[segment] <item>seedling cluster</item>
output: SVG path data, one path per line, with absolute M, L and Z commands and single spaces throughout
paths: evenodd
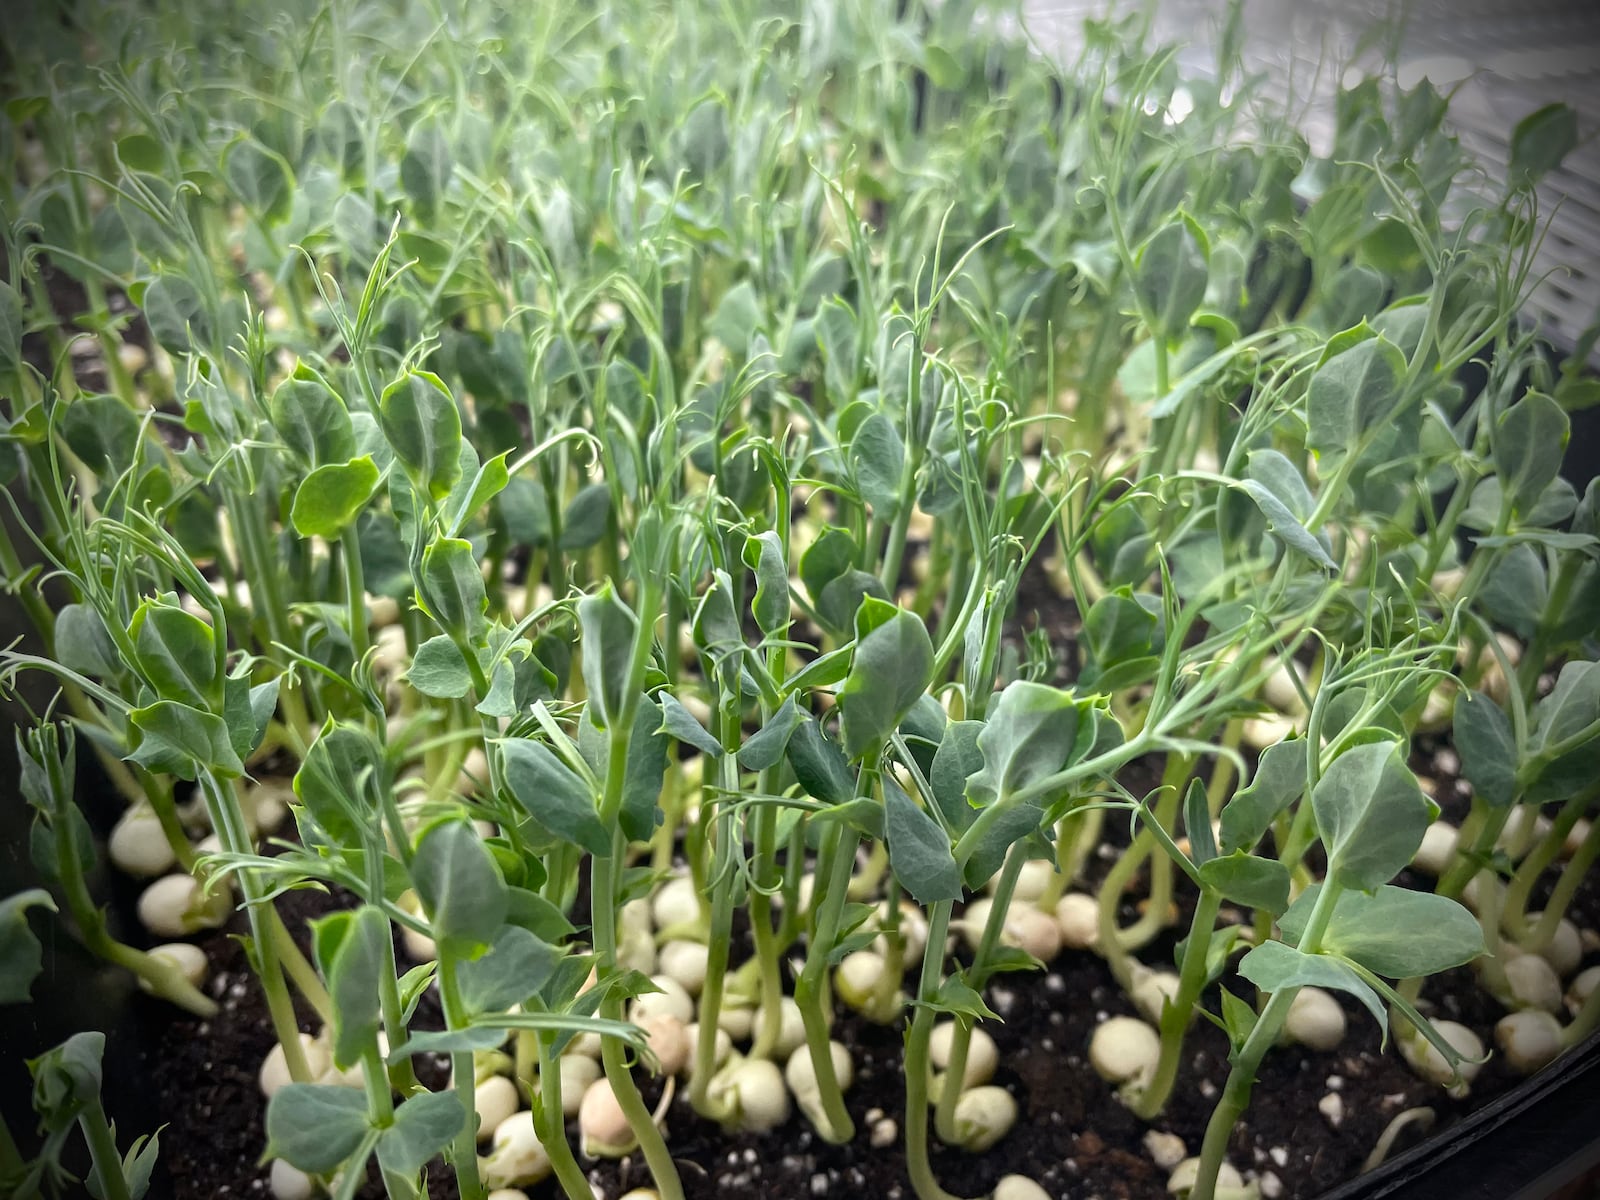
M 1072 954 L 1100 954 L 1128 999 L 1078 1051 L 1142 1119 L 1175 1190 L 1200 1200 L 1259 1191 L 1253 1163 L 1227 1161 L 1263 1060 L 1285 1041 L 1332 1051 L 1359 1012 L 1440 1088 L 1465 1089 L 1491 1048 L 1531 1072 L 1600 1025 L 1593 938 L 1567 912 L 1600 847 L 1600 493 L 1560 477 L 1569 412 L 1598 398 L 1577 357 L 1556 367 L 1518 317 L 1540 228 L 1532 186 L 1576 141 L 1572 112 L 1552 107 L 1517 126 L 1508 177 L 1485 182 L 1443 127 L 1448 97 L 1377 75 L 1339 93 L 1334 146 L 1317 155 L 1242 73 L 1234 11 L 1207 81 L 1186 80 L 1135 21 L 1090 23 L 1078 58 L 1057 63 L 973 3 L 353 4 L 335 0 L 266 16 L 237 7 L 106 5 L 91 41 L 41 15 L 6 95 L 0 345 L 8 531 L 0 562 L 37 635 L 0 656 L 5 683 L 44 672 L 60 691 L 17 742 L 43 889 L 0 904 L 1 1001 L 24 1003 L 41 958 L 29 911 L 55 908 L 88 946 L 191 1014 L 215 1011 L 197 935 L 227 925 L 242 935 L 279 1042 L 259 1070 L 273 1195 L 351 1197 L 372 1172 L 393 1200 L 425 1195 L 424 1165 L 442 1155 L 464 1199 L 591 1195 L 587 1161 L 639 1154 L 661 1198 L 683 1195 L 669 1114 L 783 1139 L 802 1120 L 828 1143 L 868 1137 L 848 1102 L 855 1066 L 841 1014 L 903 1028 L 905 1167 L 918 1200 L 945 1200 L 929 1138 L 979 1155 L 1029 1135 L 994 1039 L 993 981 Z M 46 1146 L 34 1159 L 0 1135 L 0 1177 L 61 1191 L 66 1140 L 81 1127 L 102 1196 L 143 1195 L 157 1141 L 121 1156 L 97 1095 L 101 1035 L 83 1034 L 32 1064 Z M 115 938 L 89 887 L 97 844 L 78 805 L 87 757 L 126 801 L 108 857 L 141 880 L 146 950 Z M 1202 1144 L 1188 1149 L 1158 1130 L 1198 1019 L 1218 1023 L 1233 1049 Z M 1467 1027 L 1429 1019 L 1428 977 L 1468 963 L 1507 1012 L 1488 1047 Z M 1469 805 L 1451 826 L 1410 764 L 1417 736 L 1451 734 Z M 288 927 L 277 903 L 307 887 L 334 897 L 307 930 Z M 1060 1194 L 1011 1174 L 998 1200 Z M 442 1055 L 451 1079 L 426 1087 L 418 1057 Z

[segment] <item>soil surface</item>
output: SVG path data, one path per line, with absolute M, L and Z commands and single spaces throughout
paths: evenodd
M 985 1024 L 1001 1051 L 997 1082 L 1014 1094 L 1021 1115 L 1016 1129 L 988 1154 L 968 1155 L 933 1144 L 933 1167 L 943 1187 L 957 1196 L 985 1195 L 1007 1173 L 1025 1173 L 1059 1200 L 1155 1200 L 1166 1195 L 1167 1169 L 1157 1165 L 1146 1142 L 1150 1130 L 1181 1138 L 1185 1153 L 1194 1154 L 1228 1068 L 1225 1035 L 1203 1018 L 1190 1030 L 1182 1069 L 1168 1111 L 1150 1126 L 1136 1118 L 1087 1064 L 1087 1046 L 1097 1023 L 1117 1014 L 1137 1015 L 1102 959 L 1091 953 L 1064 950 L 1044 973 L 1002 975 L 988 988 L 987 1000 L 1003 1020 Z M 1315 1197 L 1357 1174 L 1388 1125 L 1406 1109 L 1431 1108 L 1434 1134 L 1520 1082 L 1498 1056 L 1490 1059 L 1463 1101 L 1417 1079 L 1392 1047 L 1382 1051 L 1376 1023 L 1352 1002 L 1345 1004 L 1350 1032 L 1339 1050 L 1323 1054 L 1288 1045 L 1267 1056 L 1252 1105 L 1234 1134 L 1229 1160 L 1271 1200 Z M 255 1075 L 273 1041 L 261 996 L 235 935 L 242 924 L 202 941 L 214 967 L 209 989 L 223 1007 L 217 1018 L 170 1020 L 145 1054 L 163 1132 L 158 1194 L 184 1200 L 270 1195 L 262 1165 L 264 1104 Z M 848 1145 L 829 1145 L 798 1114 L 771 1135 L 729 1135 L 693 1114 L 681 1090 L 666 1116 L 670 1144 L 691 1200 L 808 1200 L 833 1196 L 911 1200 L 904 1161 L 902 1028 L 874 1025 L 843 1009 L 834 1035 L 853 1050 L 857 1079 L 846 1099 L 857 1129 Z M 1464 1022 L 1492 1045 L 1492 1026 L 1504 1012 L 1463 967 L 1429 982 L 1423 1011 Z M 1057 652 L 1069 654 L 1079 624 L 1034 567 L 1019 588 L 1018 619 L 1006 632 L 1014 645 L 1029 628 L 1046 631 Z M 1416 742 L 1412 765 L 1454 820 L 1464 815 L 1467 803 L 1448 744 L 1425 736 Z M 651 1182 L 638 1154 L 617 1162 L 581 1162 L 604 1200 Z M 354 900 L 336 893 L 303 890 L 279 901 L 285 920 L 304 942 L 304 921 Z M 1126 822 L 1109 818 L 1079 885 L 1093 888 L 1127 839 Z M 1179 922 L 1139 955 L 1150 966 L 1168 965 L 1193 900 L 1178 888 Z M 1592 876 L 1582 886 L 1570 913 L 1581 929 L 1600 929 L 1600 884 Z M 1121 779 L 1137 795 L 1155 786 L 1157 764 L 1135 762 Z M 436 1161 L 430 1170 L 430 1194 L 439 1200 L 457 1195 L 449 1171 Z M 448 1065 L 437 1057 L 418 1059 L 419 1074 L 430 1087 L 444 1086 Z M 437 998 L 430 991 L 419 1010 L 419 1026 L 438 1027 Z M 731 953 L 735 964 L 751 953 L 742 921 Z M 1127 896 L 1123 922 L 1135 919 L 1143 880 Z M 1243 998 L 1253 995 L 1250 985 L 1229 974 L 1221 982 Z M 1600 943 L 1589 934 L 1584 965 L 1600 961 Z M 550 1181 L 528 1190 L 535 1197 L 559 1194 Z M 651 1103 L 660 1093 L 656 1083 L 641 1081 Z M 374 1177 L 361 1195 L 383 1195 Z M 1204 1004 L 1217 1011 L 1214 988 Z

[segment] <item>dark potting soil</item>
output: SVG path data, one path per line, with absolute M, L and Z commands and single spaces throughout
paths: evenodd
M 976 1156 L 945 1149 L 933 1138 L 932 1162 L 943 1187 L 957 1195 L 983 1195 L 1006 1173 L 1028 1174 L 1053 1196 L 1075 1200 L 1152 1200 L 1165 1195 L 1166 1174 L 1143 1143 L 1148 1129 L 1176 1135 L 1195 1154 L 1227 1069 L 1225 1036 L 1202 1018 L 1192 1028 L 1172 1101 L 1162 1118 L 1148 1127 L 1127 1110 L 1087 1064 L 1087 1047 L 1095 1026 L 1107 1016 L 1136 1013 L 1098 955 L 1065 950 L 1043 974 L 1001 976 L 987 994 L 1001 1021 L 987 1023 L 1003 1063 L 996 1078 L 1019 1102 L 1019 1124 L 992 1152 Z M 1310 1199 L 1356 1174 L 1389 1123 L 1408 1108 L 1427 1107 L 1435 1113 L 1434 1134 L 1520 1081 L 1497 1055 L 1483 1067 L 1467 1099 L 1456 1101 L 1416 1077 L 1391 1048 L 1381 1051 L 1379 1031 L 1364 1011 L 1346 1003 L 1350 1032 L 1339 1050 L 1323 1054 L 1288 1045 L 1267 1056 L 1250 1109 L 1235 1131 L 1229 1162 L 1262 1180 L 1264 1195 Z M 146 1054 L 161 1122 L 164 1185 L 174 1200 L 268 1195 L 262 1154 L 264 1108 L 255 1075 L 273 1040 L 263 1003 L 239 943 L 221 932 L 202 943 L 214 962 L 210 988 L 223 1010 L 210 1021 L 174 1020 Z M 834 1035 L 853 1050 L 857 1079 L 846 1100 L 857 1130 L 848 1145 L 828 1145 L 799 1114 L 773 1135 L 729 1135 L 693 1114 L 682 1090 L 668 1111 L 668 1139 L 691 1200 L 797 1200 L 838 1195 L 910 1200 L 903 1153 L 902 1032 L 843 1011 Z M 1429 983 L 1424 1011 L 1468 1024 L 1492 1046 L 1492 1027 L 1503 1012 L 1463 967 Z M 638 1154 L 616 1162 L 583 1162 L 591 1181 L 608 1200 L 650 1181 Z M 287 894 L 280 903 L 286 921 L 299 933 L 307 919 L 350 902 L 350 897 L 307 890 Z M 1585 882 L 1572 911 L 1581 928 L 1600 925 L 1600 886 Z M 429 1087 L 444 1087 L 449 1068 L 441 1057 L 419 1058 L 418 1073 Z M 436 1161 L 430 1169 L 430 1194 L 438 1200 L 456 1196 L 451 1173 Z M 1170 930 L 1141 956 L 1151 964 L 1169 956 L 1179 933 Z M 419 1026 L 438 1027 L 438 1004 L 430 992 L 419 1009 Z M 748 933 L 738 930 L 733 958 L 749 954 Z M 1243 997 L 1250 986 L 1230 975 L 1222 983 Z M 1087 874 L 1102 875 L 1109 859 L 1091 859 Z M 1124 908 L 1124 921 L 1136 913 L 1137 884 Z M 1106 835 L 1120 842 L 1119 822 L 1107 822 Z M 659 1087 L 644 1080 L 647 1099 L 654 1103 Z M 382 1196 L 375 1177 L 361 1195 Z M 1180 890 L 1181 929 L 1190 904 Z M 1454 780 L 1440 779 L 1441 791 L 1454 793 Z M 532 1193 L 557 1194 L 551 1182 Z M 315 1029 L 308 1012 L 300 1027 Z

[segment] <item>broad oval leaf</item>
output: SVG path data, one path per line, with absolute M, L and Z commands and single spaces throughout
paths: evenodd
M 414 482 L 435 501 L 442 501 L 449 495 L 460 475 L 461 418 L 456 402 L 438 376 L 428 372 L 408 371 L 388 386 L 380 399 L 379 414 L 383 432 L 396 456 Z
M 1385 884 L 1370 894 L 1357 891 L 1341 891 L 1319 945 L 1323 951 L 1344 956 L 1378 975 L 1399 979 L 1431 975 L 1471 961 L 1484 951 L 1481 925 L 1471 912 L 1451 898 Z M 1286 941 L 1297 944 L 1323 885 L 1314 883 L 1281 916 L 1279 924 Z
M 936 821 L 914 801 L 888 774 L 882 776 L 885 828 L 890 865 L 907 892 L 923 905 L 960 899 L 962 893 L 961 874 L 953 855 L 949 839 Z
M 370 456 L 362 456 L 343 463 L 329 463 L 310 472 L 296 490 L 291 509 L 291 521 L 297 533 L 304 537 L 316 536 L 331 540 L 337 537 L 357 516 L 376 490 L 381 474 Z
M 470 824 L 460 820 L 445 820 L 425 830 L 412 863 L 413 884 L 427 911 L 434 941 L 448 945 L 453 951 L 470 955 L 490 944 L 504 923 L 509 905 L 508 889 L 493 857 Z
M 1329 874 L 1348 887 L 1370 890 L 1386 883 L 1410 862 L 1436 812 L 1402 758 L 1399 747 L 1390 741 L 1355 746 L 1339 756 L 1318 782 L 1311 796 L 1318 831 L 1328 851 Z
M 333 1085 L 291 1083 L 277 1091 L 269 1101 L 266 1114 L 267 1156 L 280 1158 L 302 1171 L 312 1174 L 331 1172 L 344 1164 L 358 1149 L 371 1129 L 366 1108 L 366 1098 L 361 1091 Z
M 510 793 L 538 824 L 568 843 L 582 848 L 598 857 L 609 857 L 612 851 L 611 836 L 599 818 L 594 795 L 588 784 L 543 743 L 517 738 L 500 744 L 504 776 Z
M 852 761 L 861 757 L 870 747 L 888 737 L 925 690 L 933 668 L 934 650 L 924 622 L 913 614 L 872 596 L 863 600 L 855 616 L 858 638 L 849 673 L 837 696 L 842 713 L 842 732 L 845 751 Z
M 1307 393 L 1308 448 L 1323 457 L 1338 457 L 1353 451 L 1363 436 L 1384 421 L 1398 400 L 1406 369 L 1405 359 L 1399 348 L 1380 335 L 1364 338 L 1321 364 L 1313 375 Z

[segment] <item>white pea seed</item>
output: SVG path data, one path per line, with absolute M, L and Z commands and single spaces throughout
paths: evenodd
M 1402 1056 L 1423 1079 L 1442 1085 L 1450 1085 L 1450 1094 L 1458 1098 L 1463 1097 L 1482 1065 L 1476 1061 L 1463 1061 L 1460 1066 L 1461 1083 L 1451 1085 L 1455 1073 L 1442 1054 L 1419 1031 L 1411 1030 L 1397 1038 Z M 1432 1023 L 1441 1038 L 1467 1060 L 1481 1060 L 1484 1056 L 1484 1044 L 1473 1030 L 1454 1021 L 1440 1020 Z
M 1061 932 L 1063 945 L 1069 949 L 1083 950 L 1090 949 L 1097 944 L 1099 933 L 1099 906 L 1094 897 L 1080 892 L 1067 892 L 1058 902 L 1055 910 L 1057 923 Z
M 1183 1139 L 1177 1135 L 1152 1129 L 1145 1133 L 1142 1143 L 1145 1149 L 1157 1167 L 1170 1171 L 1177 1167 L 1187 1156 L 1187 1148 Z
M 727 1034 L 735 1042 L 743 1042 L 749 1040 L 752 1034 L 756 1014 L 754 1008 L 747 1004 L 725 1004 L 718 1012 L 717 1021 L 719 1029 Z
M 1530 1075 L 1544 1067 L 1559 1055 L 1563 1047 L 1561 1026 L 1554 1016 L 1541 1010 L 1526 1010 L 1506 1015 L 1495 1026 L 1495 1040 L 1511 1067 L 1521 1075 Z
M 660 1200 L 659 1194 L 655 1189 L 647 1187 L 640 1187 L 631 1190 L 621 1196 L 618 1200 Z
M 871 950 L 860 950 L 847 955 L 835 970 L 834 977 L 835 990 L 842 1001 L 855 1011 L 862 1011 L 870 1005 L 873 999 L 874 991 L 882 980 L 886 965 L 882 956 Z
M 901 940 L 903 961 L 914 962 L 920 960 L 926 945 L 928 930 L 927 920 L 919 907 L 908 901 L 901 901 L 897 932 Z M 878 927 L 882 928 L 887 925 L 888 904 L 886 900 L 880 903 L 875 917 Z M 872 949 L 881 956 L 887 956 L 888 948 L 887 935 L 881 935 L 873 944 Z
M 1434 821 L 1425 831 L 1420 844 L 1413 858 L 1413 865 L 1423 872 L 1435 877 L 1442 875 L 1454 858 L 1460 831 L 1448 822 Z
M 1049 1193 L 1036 1182 L 1025 1176 L 1013 1174 L 1003 1177 L 997 1184 L 992 1195 L 994 1200 L 1050 1200 Z
M 220 887 L 208 896 L 202 895 L 201 884 L 191 874 L 175 873 L 156 879 L 141 894 L 137 903 L 137 912 L 141 922 L 149 932 L 157 936 L 172 938 L 190 935 L 202 930 L 220 927 L 226 920 L 232 903 L 226 887 Z
M 692 876 L 678 876 L 667 881 L 658 889 L 651 903 L 651 909 L 656 928 L 663 931 L 698 921 L 701 914 L 701 903 Z
M 1156 1031 L 1148 1024 L 1135 1018 L 1120 1016 L 1109 1019 L 1098 1026 L 1091 1039 L 1089 1053 L 1091 1065 L 1102 1078 L 1113 1083 L 1148 1079 L 1155 1071 L 1160 1055 L 1160 1040 Z
M 1036 902 L 1045 894 L 1055 873 L 1054 863 L 1041 859 L 1033 859 L 1024 863 L 1018 874 L 1013 891 L 1014 900 L 1029 903 Z M 989 880 L 985 886 L 985 891 L 992 894 L 998 883 L 998 875 Z
M 1504 964 L 1505 977 L 1513 999 L 1519 1008 L 1540 1010 L 1550 1013 L 1560 1011 L 1562 996 L 1561 982 L 1554 969 L 1545 958 L 1534 954 L 1522 954 Z
M 529 1200 L 526 1192 L 520 1189 L 510 1188 L 497 1188 L 487 1193 L 486 1200 Z
M 691 1056 L 692 1046 L 687 1035 L 687 1024 L 674 1015 L 662 1013 L 653 1013 L 640 1018 L 636 1022 L 644 1032 L 650 1050 L 658 1062 L 662 1073 L 666 1075 L 677 1075 L 683 1071 Z
M 142 878 L 158 877 L 175 866 L 176 858 L 156 815 L 148 806 L 141 804 L 129 808 L 115 824 L 108 841 L 108 854 L 114 865 L 127 874 Z
M 651 977 L 651 982 L 660 990 L 643 994 L 633 999 L 629 1009 L 629 1020 L 640 1024 L 647 1018 L 662 1016 L 671 1016 L 686 1024 L 694 1019 L 694 1001 L 680 983 L 667 976 L 659 974 Z
M 617 956 L 618 965 L 625 970 L 633 970 L 645 974 L 653 974 L 657 966 L 657 954 L 654 936 L 649 930 L 629 929 L 623 931 L 618 943 Z
M 630 934 L 642 932 L 648 934 L 653 933 L 654 928 L 650 901 L 648 897 L 638 897 L 624 904 L 618 912 L 618 928 L 619 936 L 625 937 Z
M 1001 939 L 1003 943 L 1018 947 L 1047 965 L 1060 953 L 1062 946 L 1062 933 L 1058 923 L 1054 917 L 1041 911 L 1031 903 L 1017 903 L 1009 910 Z
M 1136 1006 L 1148 1021 L 1158 1024 L 1169 999 L 1175 1000 L 1182 984 L 1176 973 L 1168 971 L 1135 970 L 1130 996 Z
M 746 1059 L 736 1061 L 713 1082 L 711 1089 L 721 1097 L 732 1099 L 740 1130 L 756 1133 L 769 1132 L 784 1123 L 790 1115 L 790 1100 L 782 1074 L 776 1064 L 767 1059 Z
M 981 1153 L 990 1149 L 1009 1132 L 1017 1120 L 1018 1108 L 1015 1099 L 1003 1088 L 991 1084 L 964 1091 L 957 1101 L 954 1114 L 958 1145 L 969 1152 Z
M 661 973 L 676 981 L 691 997 L 699 996 L 705 984 L 708 964 L 708 948 L 702 943 L 679 939 L 675 939 L 665 943 L 658 952 L 658 967 Z
M 773 1051 L 774 1057 L 785 1060 L 794 1050 L 805 1042 L 805 1031 L 803 1018 L 797 1003 L 791 997 L 785 996 L 780 999 L 780 1029 Z M 751 1028 L 756 1028 L 760 1018 L 760 1010 L 756 1011 Z M 738 1035 L 729 1030 L 730 1035 L 738 1039 Z
M 1561 977 L 1568 977 L 1578 968 L 1583 956 L 1583 948 L 1581 936 L 1575 924 L 1567 918 L 1562 918 L 1558 921 L 1550 943 L 1538 952 Z M 1532 912 L 1527 915 L 1530 922 L 1536 924 L 1543 918 L 1543 912 Z
M 958 928 L 963 940 L 969 948 L 975 951 L 979 945 L 994 901 L 987 897 L 981 897 L 972 901 L 966 905 L 960 920 L 952 923 Z
M 273 1160 L 269 1174 L 269 1187 L 275 1200 L 309 1200 L 315 1194 L 315 1186 L 311 1177 L 282 1159 Z
M 579 1109 L 578 1121 L 583 1152 L 590 1157 L 621 1158 L 632 1149 L 634 1137 L 626 1117 L 608 1081 L 602 1077 L 594 1082 L 583 1094 Z
M 1198 1180 L 1201 1160 L 1197 1157 L 1191 1157 L 1178 1164 L 1169 1177 L 1166 1188 L 1169 1194 L 1182 1194 L 1190 1191 Z M 1243 1180 L 1239 1172 L 1229 1164 L 1225 1162 L 1219 1166 L 1216 1183 L 1219 1188 L 1243 1188 Z
M 1331 1051 L 1343 1041 L 1347 1028 L 1346 1017 L 1339 1003 L 1329 992 L 1317 987 L 1305 986 L 1296 993 L 1286 1018 L 1285 1030 L 1290 1039 L 1314 1050 Z
M 204 951 L 191 943 L 176 942 L 153 946 L 148 953 L 173 965 L 192 986 L 198 987 L 203 983 L 207 975 L 209 963 Z
M 583 1097 L 587 1090 L 602 1074 L 602 1068 L 595 1059 L 579 1054 L 564 1054 L 558 1059 L 557 1066 L 560 1078 L 563 1115 L 568 1119 L 577 1118 Z
M 391 597 L 366 594 L 365 599 L 369 622 L 374 629 L 382 629 L 396 624 L 401 617 L 398 601 Z
M 1591 821 L 1587 819 L 1579 819 L 1572 827 L 1560 850 L 1560 857 L 1564 860 L 1569 859 L 1577 853 L 1590 834 L 1592 826 Z
M 999 1056 L 997 1047 L 990 1035 L 979 1026 L 971 1030 L 962 1084 L 963 1088 L 972 1088 L 990 1082 L 997 1068 Z M 956 1030 L 955 1021 L 942 1021 L 934 1026 L 929 1039 L 929 1061 L 937 1071 L 943 1072 L 948 1068 Z
M 1242 724 L 1242 740 L 1254 750 L 1263 750 L 1282 741 L 1295 731 L 1297 727 L 1295 721 L 1280 714 L 1274 713 L 1256 717 L 1246 718 Z
M 801 1046 L 790 1055 L 784 1070 L 784 1080 L 802 1111 L 813 1124 L 820 1127 L 826 1124 L 815 1067 L 808 1046 Z M 853 1061 L 847 1048 L 839 1042 L 829 1040 L 829 1053 L 836 1081 L 841 1091 L 848 1091 L 854 1081 Z
M 500 1125 L 517 1111 L 520 1099 L 515 1084 L 505 1076 L 494 1075 L 477 1085 L 474 1092 L 474 1109 L 479 1119 L 477 1141 L 488 1141 Z
M 1592 994 L 1600 987 L 1600 964 L 1588 968 L 1578 974 L 1569 985 L 1566 996 L 1569 1011 L 1575 1015 Z
M 482 1183 L 489 1188 L 519 1187 L 540 1182 L 551 1174 L 552 1164 L 535 1130 L 532 1111 L 513 1112 L 493 1129 L 490 1155 L 479 1160 Z
M 274 1043 L 258 1071 L 258 1086 L 264 1096 L 270 1099 L 276 1092 L 293 1081 L 287 1063 L 282 1044 Z M 309 1072 L 313 1079 L 322 1076 L 331 1065 L 325 1045 L 309 1033 L 302 1032 L 298 1034 Z

